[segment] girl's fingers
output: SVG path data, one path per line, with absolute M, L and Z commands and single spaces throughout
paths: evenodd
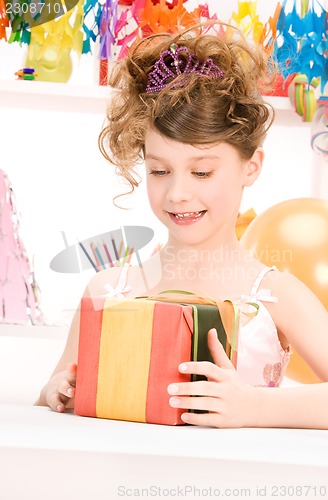
M 176 384 L 170 384 L 168 387 L 168 393 L 173 396 L 177 395 L 194 396 L 206 396 L 219 397 L 219 388 L 217 382 L 201 381 L 197 381 L 193 382 L 188 382 Z
M 61 395 L 58 393 L 54 393 L 49 396 L 47 403 L 51 409 L 52 409 L 57 412 L 64 412 L 66 408 L 66 405 L 68 400 L 65 396 Z
M 219 413 L 222 405 L 221 401 L 217 398 L 213 397 L 199 397 L 201 398 L 193 397 L 188 397 L 172 396 L 169 401 L 170 406 L 176 408 L 182 408 L 192 410 L 200 410 L 214 412 Z
M 216 413 L 196 414 L 198 413 L 183 413 L 180 418 L 186 423 L 193 425 L 201 426 L 216 427 L 225 427 L 223 418 L 220 414 Z
M 73 385 L 70 384 L 68 380 L 63 380 L 58 384 L 58 388 L 57 389 L 59 394 L 64 396 L 69 399 L 75 396 L 75 384 Z
M 216 329 L 212 328 L 214 329 L 209 330 L 208 335 L 208 346 L 214 361 L 216 365 L 222 368 L 230 369 L 234 369 L 233 365 L 226 354 L 224 349 L 221 343 L 219 342 Z
M 225 380 L 225 375 L 224 371 L 213 363 L 206 361 L 198 361 L 196 362 L 187 362 L 179 364 L 179 369 L 180 373 L 202 375 L 213 380 L 220 381 Z

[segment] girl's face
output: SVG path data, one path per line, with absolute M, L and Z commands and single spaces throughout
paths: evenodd
M 180 243 L 186 245 L 214 248 L 219 244 L 236 244 L 235 223 L 238 213 L 244 186 L 252 184 L 260 171 L 263 153 L 260 149 L 254 154 L 255 160 L 242 160 L 238 152 L 233 147 L 226 143 L 210 146 L 202 149 L 166 138 L 154 130 L 149 128 L 146 133 L 145 146 L 145 157 L 147 176 L 147 186 L 149 199 L 152 210 L 159 220 L 168 228 L 170 235 L 170 242 Z

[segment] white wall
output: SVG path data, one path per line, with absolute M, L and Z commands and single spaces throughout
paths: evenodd
M 97 139 L 104 115 L 25 109 L 7 106 L 3 101 L 0 110 L 0 135 L 1 145 L 0 168 L 6 172 L 13 185 L 21 218 L 22 237 L 29 255 L 34 257 L 36 277 L 41 289 L 43 310 L 50 321 L 63 319 L 62 310 L 75 308 L 84 287 L 94 271 L 90 270 L 78 275 L 59 274 L 50 270 L 49 264 L 54 255 L 65 247 L 61 232 L 65 232 L 69 243 L 129 224 L 141 224 L 155 228 L 156 236 L 144 253 L 150 252 L 158 241 L 165 241 L 166 230 L 155 220 L 148 207 L 143 184 L 137 194 L 128 201 L 128 206 L 133 206 L 133 211 L 122 211 L 113 206 L 112 197 L 125 187 L 119 184 L 112 167 L 105 162 L 98 150 Z M 310 126 L 298 118 L 296 126 L 273 126 L 265 144 L 266 158 L 263 172 L 256 185 L 246 191 L 242 207 L 242 211 L 252 207 L 259 213 L 276 203 L 287 199 L 312 195 L 312 169 L 313 157 L 310 145 Z M 13 73 L 22 66 L 24 48 L 0 43 L 0 79 L 13 79 Z M 93 84 L 94 58 L 90 56 L 83 56 L 80 65 L 76 64 L 73 76 L 69 84 Z

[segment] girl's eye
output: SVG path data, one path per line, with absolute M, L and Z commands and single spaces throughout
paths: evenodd
M 164 170 L 150 170 L 149 175 L 162 176 L 166 175 L 168 172 Z
M 193 172 L 193 174 L 197 177 L 204 178 L 208 178 L 212 176 L 213 174 L 213 172 L 211 171 L 207 172 Z

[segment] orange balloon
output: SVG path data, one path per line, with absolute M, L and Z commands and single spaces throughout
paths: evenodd
M 240 240 L 242 246 L 263 263 L 269 266 L 275 265 L 279 270 L 290 272 L 307 285 L 316 295 L 328 310 L 328 201 L 314 198 L 301 198 L 284 201 L 268 209 L 253 220 L 248 227 Z M 300 357 L 294 352 L 286 372 L 288 377 L 303 383 L 319 382 L 318 378 Z

